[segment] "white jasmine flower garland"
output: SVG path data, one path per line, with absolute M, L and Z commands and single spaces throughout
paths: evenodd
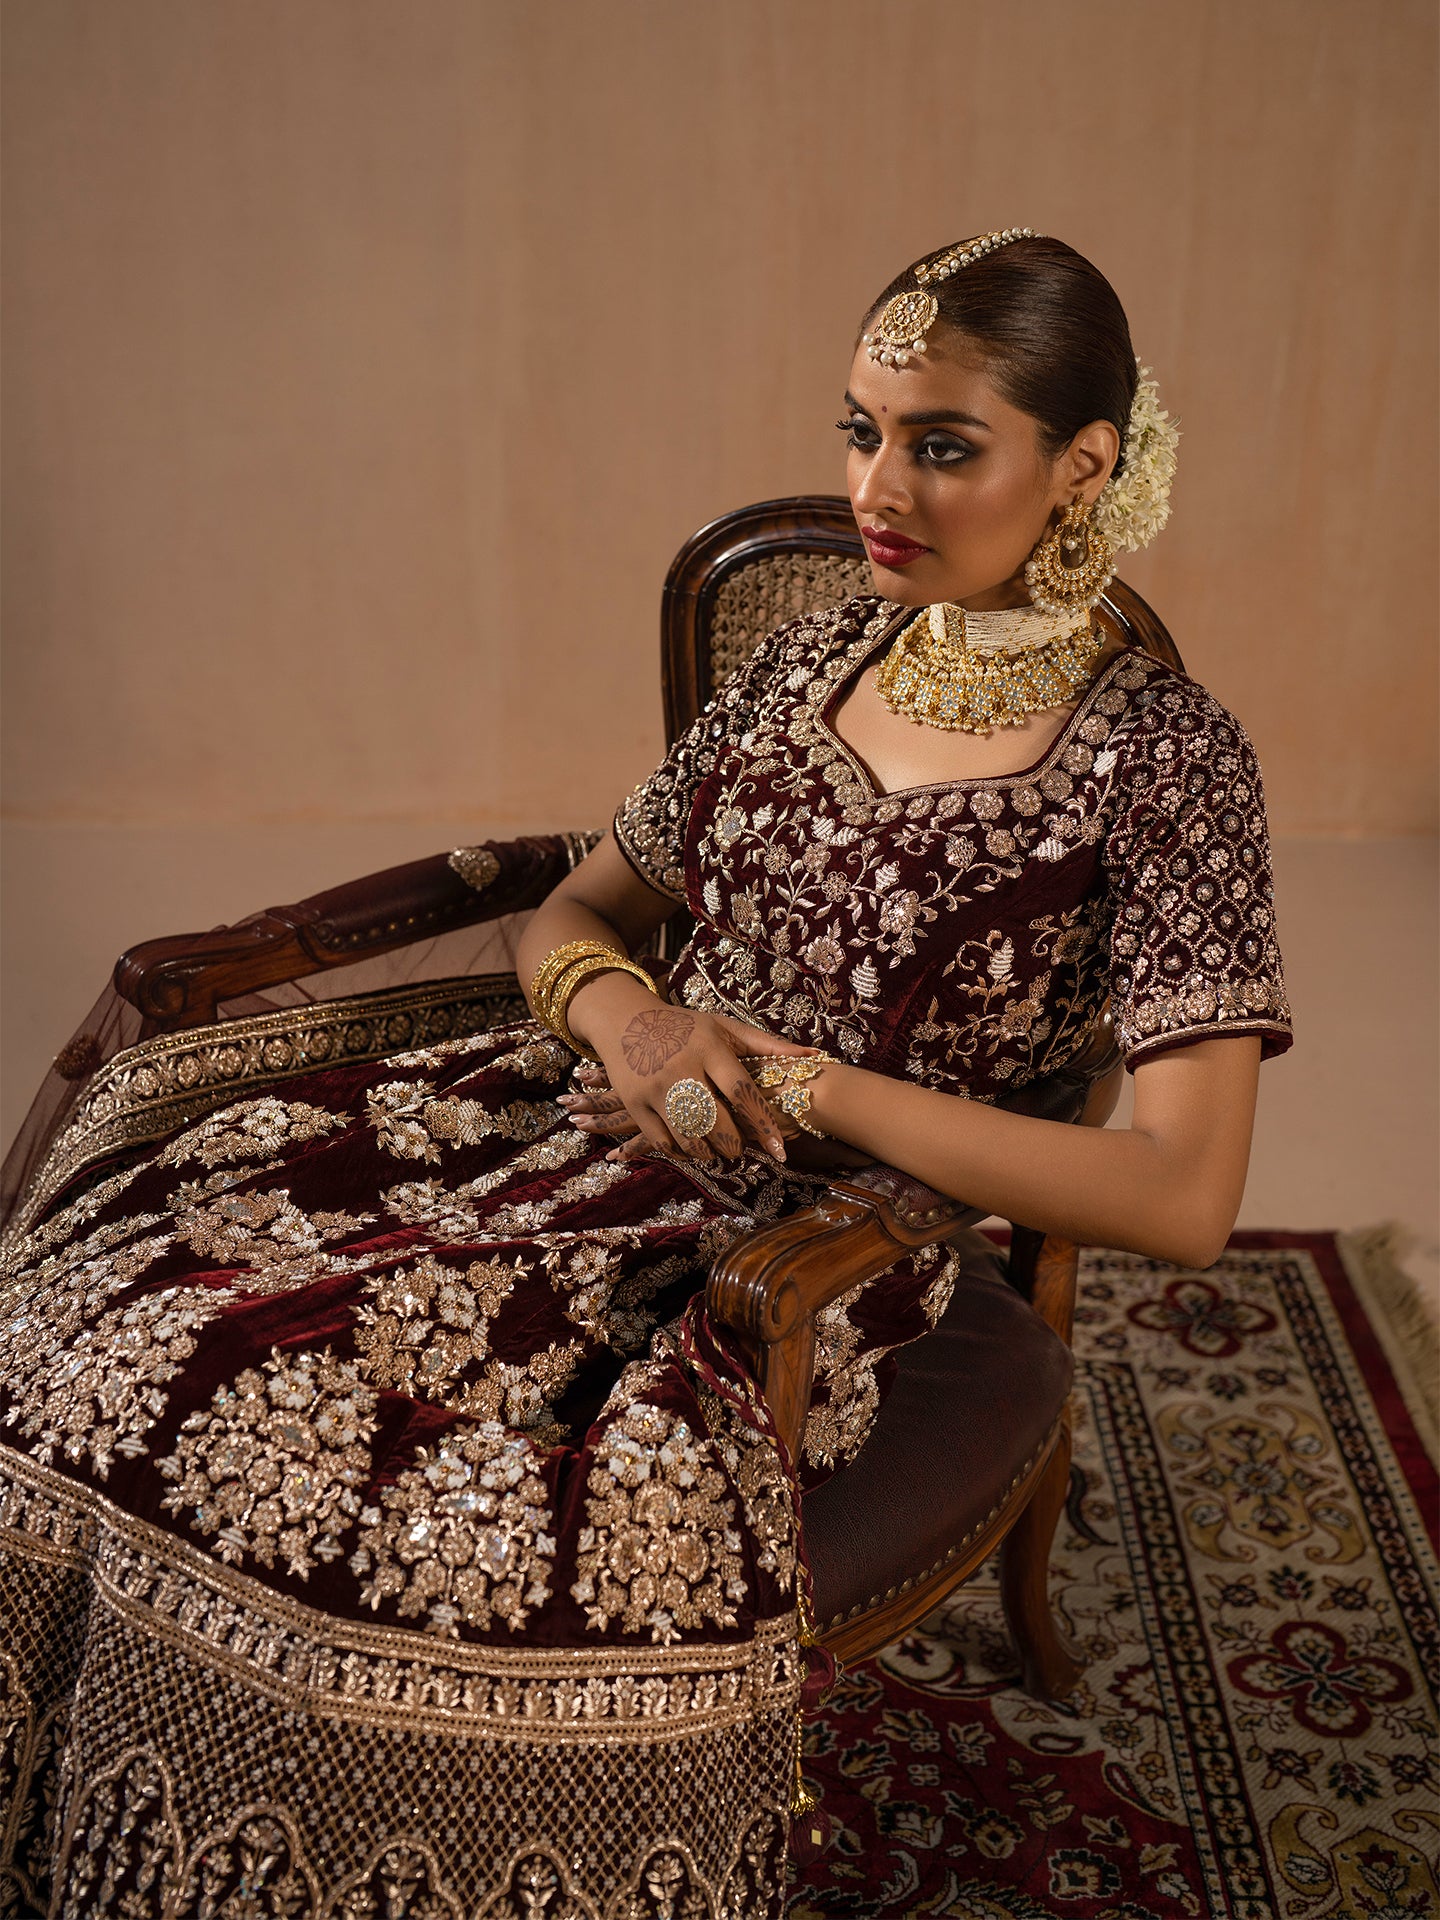
M 1138 364 L 1140 376 L 1127 427 L 1121 470 L 1108 481 L 1097 500 L 1091 525 L 1117 547 L 1136 552 L 1148 546 L 1169 520 L 1169 492 L 1176 468 L 1179 427 L 1159 404 L 1158 389 L 1148 369 Z

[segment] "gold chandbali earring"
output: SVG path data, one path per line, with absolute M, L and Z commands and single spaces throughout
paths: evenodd
M 1101 646 L 1100 636 L 1093 630 L 1088 607 L 1073 608 L 1056 619 L 1031 608 L 972 614 L 949 602 L 928 606 L 900 635 L 876 673 L 875 690 L 893 712 L 927 726 L 986 735 L 995 727 L 1022 725 L 1029 716 L 1068 703 L 1091 679 Z
M 1077 498 L 1063 511 L 1057 528 L 1037 545 L 1026 564 L 1024 575 L 1033 605 L 1047 613 L 1063 614 L 1078 608 L 1090 609 L 1098 604 L 1115 571 L 1115 547 L 1093 524 L 1091 506 L 1082 498 Z

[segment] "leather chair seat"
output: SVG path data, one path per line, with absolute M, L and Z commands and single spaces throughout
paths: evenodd
M 1005 1499 L 1044 1446 L 1066 1402 L 1073 1375 L 1073 1357 L 1066 1345 L 1005 1280 L 1003 1255 L 977 1232 L 956 1235 L 962 1261 L 951 1301 L 933 1332 L 897 1351 L 898 1371 L 867 1440 L 855 1459 L 803 1498 L 805 1538 L 814 1578 L 816 1619 L 822 1632 L 900 1592 L 959 1554 Z

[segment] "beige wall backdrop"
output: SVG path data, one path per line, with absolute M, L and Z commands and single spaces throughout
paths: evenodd
M 221 918 L 468 836 L 600 821 L 661 752 L 655 618 L 668 559 L 698 524 L 748 499 L 842 484 L 835 418 L 857 317 L 907 259 L 980 228 L 1024 222 L 1072 241 L 1110 275 L 1185 434 L 1171 530 L 1127 573 L 1166 615 L 1190 664 L 1256 736 L 1280 835 L 1401 836 L 1434 832 L 1433 9 L 1429 0 L 1030 0 L 1003 8 L 960 0 L 410 0 L 5 0 L 5 1132 L 122 945 Z

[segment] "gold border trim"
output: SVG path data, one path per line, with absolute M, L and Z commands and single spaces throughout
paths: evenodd
M 287 1709 L 367 1725 L 552 1745 L 659 1744 L 733 1726 L 760 1714 L 795 1709 L 801 1682 L 797 1616 L 791 1612 L 757 1623 L 749 1640 L 676 1646 L 506 1647 L 443 1640 L 423 1633 L 353 1622 L 276 1593 L 252 1577 L 224 1567 L 189 1543 L 121 1510 L 105 1497 L 0 1444 L 0 1542 L 17 1555 L 90 1572 L 97 1600 L 126 1624 Z M 605 1709 L 581 1718 L 580 1693 L 598 1681 Z
M 48 1153 L 7 1228 L 3 1244 L 8 1247 L 23 1234 L 60 1190 L 84 1170 L 119 1150 L 154 1139 L 213 1110 L 227 1100 L 305 1072 L 361 1063 L 529 1018 L 515 975 L 497 973 L 436 981 L 322 1001 L 152 1037 L 117 1053 L 100 1068 Z
M 1255 1034 L 1276 1033 L 1293 1041 L 1293 1029 L 1287 1018 L 1259 1013 L 1223 1019 L 1213 1019 L 1146 1034 L 1128 1045 L 1120 1041 L 1123 1060 L 1129 1065 L 1143 1058 L 1148 1051 L 1169 1048 L 1181 1042 Z

